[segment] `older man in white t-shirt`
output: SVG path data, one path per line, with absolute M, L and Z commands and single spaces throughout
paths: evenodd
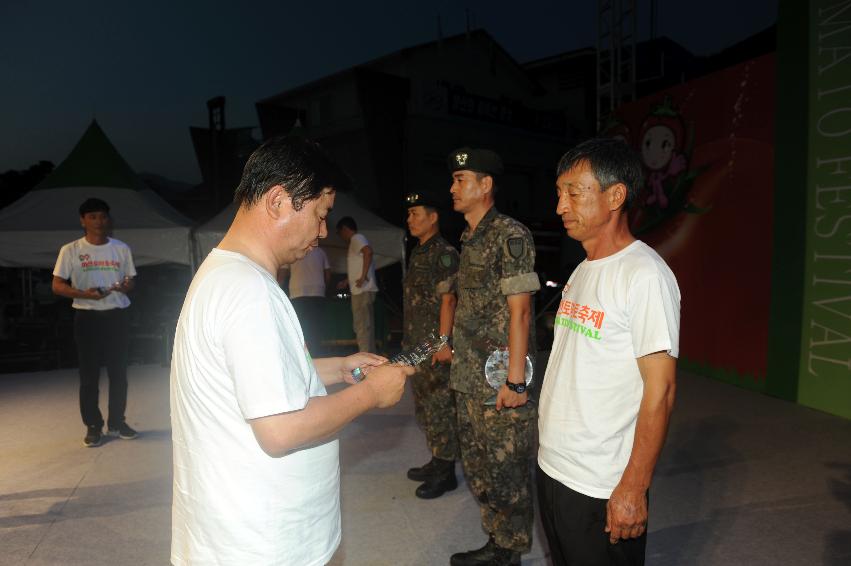
M 673 273 L 657 253 L 630 234 L 626 211 L 635 199 L 642 177 L 641 163 L 629 147 L 615 139 L 593 139 L 564 154 L 558 166 L 557 190 L 559 199 L 557 209 L 569 236 L 581 242 L 588 256 L 576 269 L 565 286 L 557 315 L 554 342 L 540 395 L 538 473 L 538 493 L 542 519 L 554 564 L 639 565 L 644 563 L 648 509 L 647 496 L 653 471 L 663 445 L 674 399 L 680 318 L 680 293 Z
M 171 409 L 174 470 L 171 562 L 175 565 L 247 564 L 318 566 L 328 563 L 340 542 L 339 463 L 337 432 L 355 417 L 372 408 L 389 406 L 398 402 L 412 368 L 387 365 L 372 368 L 367 379 L 355 384 L 350 372 L 363 365 L 376 366 L 387 360 L 373 354 L 361 353 L 345 358 L 313 359 L 307 351 L 297 317 L 275 277 L 280 266 L 298 260 L 327 235 L 325 220 L 334 202 L 335 188 L 344 175 L 318 145 L 302 138 L 292 137 L 268 140 L 250 156 L 235 196 L 240 207 L 225 237 L 201 265 L 190 286 L 177 325 L 171 369 Z M 326 385 L 346 380 L 351 386 L 327 395 Z

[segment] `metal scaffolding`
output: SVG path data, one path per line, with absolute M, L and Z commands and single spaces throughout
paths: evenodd
M 597 21 L 597 115 L 597 129 L 600 129 L 607 116 L 621 104 L 636 99 L 636 41 L 637 29 L 636 0 L 598 0 Z

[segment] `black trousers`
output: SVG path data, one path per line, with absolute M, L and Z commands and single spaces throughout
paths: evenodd
M 308 349 L 312 357 L 320 357 L 324 354 L 324 350 L 322 346 L 322 335 L 325 328 L 325 313 L 326 297 L 310 297 L 306 296 L 292 299 L 291 302 L 296 313 L 302 328 Z
M 542 523 L 549 545 L 553 566 L 644 566 L 647 532 L 638 538 L 621 540 L 614 544 L 609 543 L 609 534 L 605 532 L 607 500 L 589 497 L 570 489 L 548 475 L 536 465 L 537 490 Z
M 109 383 L 108 428 L 116 428 L 124 421 L 127 396 L 127 367 L 129 332 L 129 321 L 127 309 L 115 309 L 103 311 L 84 310 L 78 309 L 75 314 L 74 323 L 74 336 L 77 348 L 80 380 L 79 400 L 82 419 L 86 426 L 103 426 L 104 422 L 99 406 L 99 379 L 101 366 L 106 364 Z

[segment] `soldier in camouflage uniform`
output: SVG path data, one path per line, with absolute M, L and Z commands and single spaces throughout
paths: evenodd
M 451 189 L 454 210 L 464 214 L 467 226 L 462 236 L 462 249 L 457 281 L 458 300 L 454 326 L 454 349 L 451 370 L 451 386 L 455 393 L 460 448 L 465 477 L 480 506 L 483 529 L 490 534 L 487 544 L 480 549 L 451 555 L 452 566 L 520 564 L 520 554 L 531 549 L 533 518 L 530 468 L 536 412 L 525 389 L 525 359 L 535 355 L 532 296 L 541 286 L 534 270 L 534 244 L 529 228 L 494 209 L 494 176 L 502 173 L 502 161 L 493 151 L 463 148 L 449 154 L 449 166 L 453 180 Z M 495 406 L 485 402 L 495 395 L 485 379 L 484 364 L 493 349 L 506 347 L 509 352 L 508 382 L 497 392 Z
M 410 348 L 423 341 L 432 333 L 447 337 L 451 335 L 456 301 L 455 294 L 455 277 L 459 262 L 459 253 L 439 234 L 439 199 L 424 192 L 407 194 L 406 205 L 408 209 L 407 224 L 411 234 L 420 242 L 412 251 L 407 273 L 403 282 L 404 300 L 404 324 L 403 347 Z M 408 478 L 423 482 L 416 490 L 416 496 L 423 499 L 433 499 L 458 486 L 454 468 L 458 452 L 454 395 L 449 386 L 450 345 L 446 345 L 433 356 L 432 364 L 420 365 L 412 379 L 417 421 L 424 430 L 432 458 L 426 465 L 408 470 Z

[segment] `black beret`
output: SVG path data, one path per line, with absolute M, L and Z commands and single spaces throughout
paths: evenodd
M 492 175 L 500 175 L 503 171 L 503 165 L 502 160 L 498 154 L 491 150 L 466 147 L 462 147 L 451 152 L 448 157 L 447 161 L 450 172 L 462 170 L 468 170 Z
M 404 206 L 406 209 L 417 206 L 424 206 L 433 208 L 438 210 L 445 208 L 445 202 L 447 199 L 442 199 L 429 192 L 423 191 L 414 191 L 407 194 L 405 198 Z

